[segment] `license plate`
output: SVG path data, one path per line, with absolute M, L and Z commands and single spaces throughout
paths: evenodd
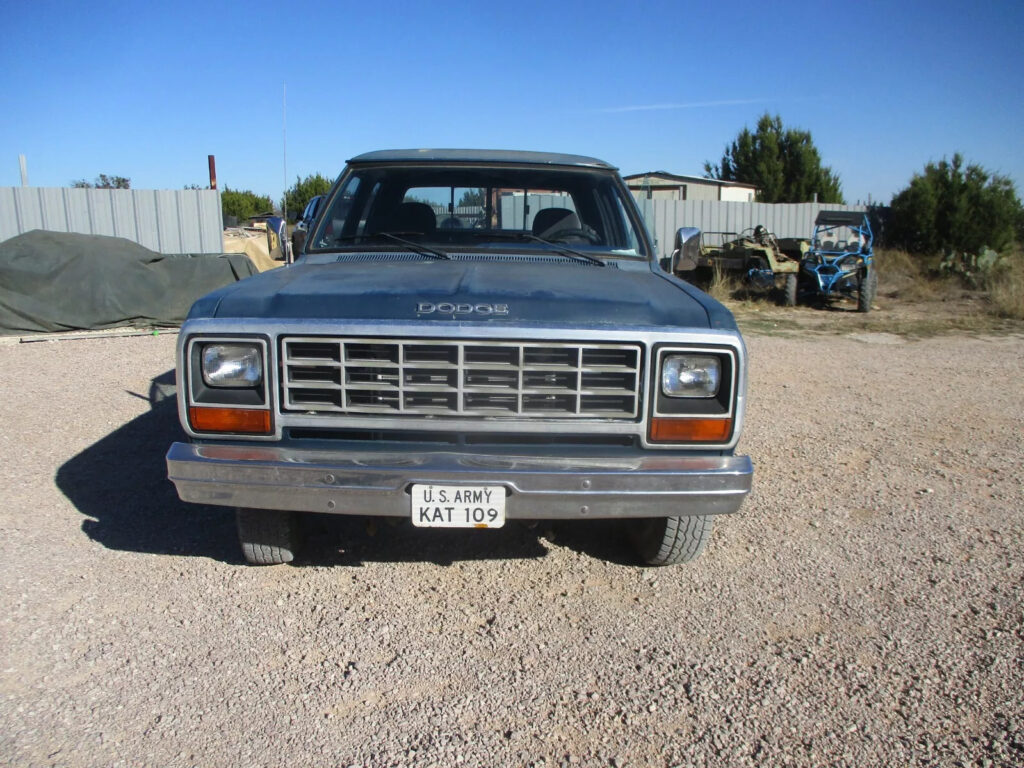
M 461 486 L 414 484 L 411 489 L 411 512 L 413 525 L 419 527 L 464 528 L 499 528 L 504 525 L 506 493 L 504 486 Z

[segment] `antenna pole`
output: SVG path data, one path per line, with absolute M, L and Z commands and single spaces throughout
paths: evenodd
M 283 171 L 284 189 L 282 203 L 282 215 L 284 220 L 283 229 L 285 237 L 281 243 L 281 247 L 286 257 L 286 263 L 291 263 L 293 256 L 290 251 L 290 242 L 287 236 L 288 219 L 287 212 L 287 186 L 288 182 L 287 165 L 287 116 L 286 83 L 283 84 L 282 108 L 282 130 L 283 152 Z

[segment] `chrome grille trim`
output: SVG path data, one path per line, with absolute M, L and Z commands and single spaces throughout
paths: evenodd
M 282 336 L 281 411 L 311 415 L 364 414 L 376 415 L 576 419 L 636 421 L 641 413 L 642 346 L 638 344 L 528 341 L 483 341 L 418 338 L 405 340 L 381 337 L 333 337 Z

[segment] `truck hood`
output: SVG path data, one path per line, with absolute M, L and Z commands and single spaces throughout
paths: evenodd
M 652 327 L 735 328 L 731 314 L 720 304 L 693 287 L 645 263 L 600 267 L 570 261 L 535 264 L 483 259 L 471 260 L 429 261 L 300 263 L 262 273 L 221 289 L 197 301 L 188 317 L 334 320 L 413 321 L 419 319 L 481 322 L 506 325 L 567 325 Z

